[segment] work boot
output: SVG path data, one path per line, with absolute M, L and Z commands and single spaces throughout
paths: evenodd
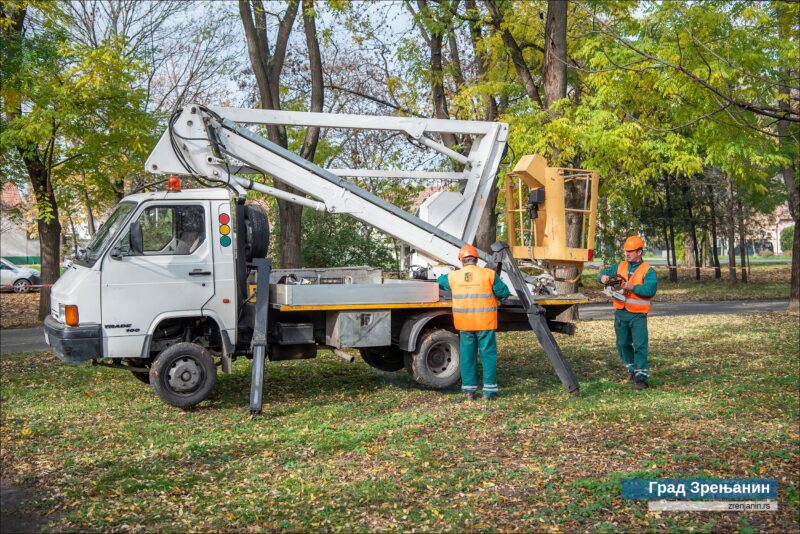
M 627 382 L 633 384 L 635 381 L 635 373 L 631 371 L 629 371 L 628 379 Z
M 483 400 L 486 401 L 496 401 L 498 398 L 498 393 L 494 392 L 483 392 Z
M 633 385 L 635 390 L 643 390 L 649 388 L 649 386 L 647 380 L 643 378 L 637 377 L 634 379 L 634 383 Z
M 476 399 L 475 392 L 471 391 L 466 391 L 468 392 L 464 392 L 464 401 L 473 401 Z

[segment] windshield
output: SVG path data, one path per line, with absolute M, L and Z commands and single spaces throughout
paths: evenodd
M 129 213 L 135 208 L 136 204 L 131 202 L 124 202 L 119 204 L 114 212 L 103 225 L 102 224 L 89 244 L 84 255 L 80 260 L 85 263 L 92 264 L 96 261 L 112 240 L 125 221 Z

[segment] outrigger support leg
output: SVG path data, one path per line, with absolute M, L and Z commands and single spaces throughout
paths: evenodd
M 269 283 L 272 264 L 270 259 L 253 259 L 253 267 L 256 271 L 256 306 L 252 343 L 253 362 L 251 378 L 250 405 L 250 414 L 255 415 L 262 413 L 263 376 L 267 347 L 267 331 L 269 295 Z
M 529 324 L 536 335 L 552 366 L 568 393 L 577 396 L 579 392 L 579 383 L 564 356 L 547 323 L 545 311 L 543 307 L 536 304 L 523 276 L 511 254 L 508 246 L 505 242 L 497 241 L 491 247 L 493 261 L 506 272 L 513 285 L 520 300 L 525 308 Z

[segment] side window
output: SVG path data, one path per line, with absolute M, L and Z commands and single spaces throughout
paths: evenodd
M 138 217 L 137 222 L 141 225 L 142 231 L 144 255 L 188 255 L 194 253 L 205 240 L 205 213 L 202 206 L 154 206 L 148 208 Z M 128 248 L 128 241 L 127 236 L 122 243 L 122 248 Z
M 174 207 L 159 206 L 146 209 L 140 216 L 138 220 L 142 228 L 144 251 L 145 255 L 162 254 L 169 254 L 173 252 L 170 246 L 173 242 L 175 237 L 174 216 Z

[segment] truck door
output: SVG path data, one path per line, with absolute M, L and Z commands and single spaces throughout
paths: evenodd
M 135 254 L 131 249 L 129 239 L 130 228 L 122 233 L 117 245 L 104 259 L 101 277 L 101 305 L 106 354 L 110 357 L 140 357 L 144 341 L 153 321 L 160 317 L 200 316 L 202 308 L 214 294 L 213 255 L 209 230 L 210 208 L 208 201 L 160 201 L 144 203 L 132 220 L 142 226 L 143 254 Z

